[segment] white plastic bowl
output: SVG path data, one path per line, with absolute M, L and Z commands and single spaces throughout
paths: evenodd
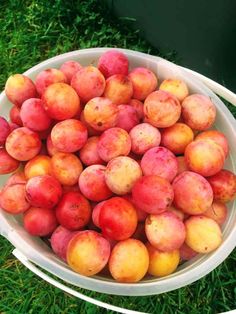
M 20 222 L 20 218 L 12 216 L 0 210 L 0 232 L 4 236 L 21 252 L 32 262 L 67 282 L 77 286 L 96 291 L 110 294 L 123 295 L 148 295 L 157 294 L 176 289 L 194 282 L 208 273 L 218 266 L 231 252 L 235 246 L 236 242 L 236 204 L 233 202 L 228 205 L 229 209 L 228 217 L 223 227 L 223 244 L 215 251 L 206 255 L 200 255 L 188 262 L 180 266 L 176 272 L 164 278 L 146 278 L 139 283 L 129 284 L 118 283 L 111 279 L 99 276 L 89 277 L 82 276 L 72 271 L 64 262 L 57 258 L 48 246 L 39 238 L 30 236 L 23 228 Z M 129 59 L 131 68 L 142 66 L 149 68 L 156 73 L 160 81 L 166 78 L 174 77 L 182 79 L 186 82 L 190 89 L 191 93 L 200 93 L 210 96 L 217 109 L 217 116 L 215 127 L 223 132 L 228 138 L 230 149 L 230 154 L 224 167 L 236 173 L 236 123 L 233 116 L 218 97 L 209 89 L 199 81 L 195 79 L 193 75 L 181 69 L 177 66 L 160 58 L 133 51 L 120 49 L 126 54 Z M 50 67 L 58 68 L 64 61 L 73 60 L 79 61 L 83 65 L 96 64 L 99 56 L 110 48 L 96 48 L 76 51 L 57 56 L 37 65 L 24 73 L 32 79 L 41 71 Z M 0 114 L 7 117 L 10 107 L 11 107 L 3 91 L 0 97 L 0 104 L 1 102 Z M 3 185 L 7 176 L 0 176 L 0 184 Z

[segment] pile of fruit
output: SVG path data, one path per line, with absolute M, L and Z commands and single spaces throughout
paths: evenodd
M 75 271 L 88 277 L 98 273 L 109 274 L 118 282 L 137 282 L 147 274 L 158 277 L 165 276 L 175 271 L 180 262 L 191 259 L 199 253 L 208 253 L 218 248 L 222 242 L 221 226 L 227 217 L 226 202 L 232 201 L 236 195 L 236 176 L 223 167 L 229 152 L 228 141 L 223 133 L 212 129 L 216 116 L 215 105 L 208 96 L 190 93 L 184 81 L 170 78 L 158 83 L 158 74 L 144 67 L 139 67 L 129 70 L 129 59 L 120 51 L 110 50 L 101 55 L 97 67 L 92 65 L 82 66 L 76 61 L 65 62 L 59 69 L 52 68 L 41 71 L 33 82 L 30 78 L 20 74 L 11 75 L 6 82 L 5 94 L 13 105 L 10 111 L 10 122 L 0 117 L 0 175 L 13 172 L 0 192 L 0 205 L 3 210 L 14 215 L 23 214 L 23 225 L 29 234 L 48 239 L 53 251 Z

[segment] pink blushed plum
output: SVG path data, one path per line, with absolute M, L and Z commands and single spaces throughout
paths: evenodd
M 106 81 L 106 86 L 104 92 L 104 96 L 110 99 L 113 103 L 118 105 L 127 103 L 130 101 L 133 94 L 133 87 L 132 83 L 128 77 L 124 75 L 119 74 L 109 77 Z
M 180 209 L 185 213 L 193 215 L 203 214 L 206 210 L 212 206 L 213 198 L 213 192 L 211 187 L 207 180 L 199 174 L 189 171 L 185 171 L 178 175 L 174 180 L 172 185 L 174 192 L 174 203 L 176 207 Z
M 165 79 L 161 84 L 159 89 L 170 93 L 177 97 L 180 102 L 181 102 L 187 97 L 189 93 L 188 88 L 185 82 L 181 80 L 175 79 Z
M 64 83 L 54 83 L 48 87 L 45 91 L 42 96 L 43 105 L 46 112 L 52 119 L 59 120 L 63 120 L 73 118 L 80 110 L 80 99 L 77 94 L 75 90 L 70 86 Z
M 214 196 L 214 200 L 225 203 L 234 200 L 236 197 L 236 175 L 230 171 L 225 169 L 223 169 L 214 175 L 207 178 L 212 188 Z
M 24 227 L 28 233 L 29 233 L 34 236 L 39 236 L 41 237 L 50 235 L 56 228 L 58 224 L 55 214 L 56 213 L 52 210 L 47 208 L 42 208 L 32 207 L 24 214 L 23 221 Z
M 223 168 L 225 160 L 225 154 L 222 147 L 215 143 L 214 141 L 206 139 L 201 140 L 193 141 L 186 147 L 185 152 L 185 161 L 189 169 L 206 177 L 211 176 L 219 172 Z
M 22 103 L 27 99 L 37 97 L 37 93 L 36 88 L 32 80 L 26 76 L 21 74 L 15 74 L 11 76 L 10 76 L 7 81 L 5 87 L 5 92 L 7 97 L 10 101 L 11 102 L 18 107 L 21 107 Z
M 139 121 L 138 114 L 136 109 L 129 105 L 119 105 L 118 108 L 119 109 L 118 114 L 118 118 L 116 126 L 121 128 L 127 131 L 128 132 L 135 126 L 139 123 Z
M 144 176 L 140 178 L 136 182 L 133 187 L 132 192 L 132 198 L 135 205 L 142 210 L 148 213 L 153 214 L 157 214 L 163 212 L 170 206 L 172 202 L 174 197 L 174 193 L 171 185 L 168 180 L 158 176 L 154 175 L 150 175 L 148 176 Z
M 77 232 L 74 232 L 67 229 L 60 225 L 56 228 L 51 236 L 50 241 L 52 249 L 56 255 L 66 262 L 66 257 L 67 247 L 69 243 L 69 242 L 72 238 Z
M 30 205 L 27 201 L 26 198 L 26 184 L 24 183 L 13 183 L 6 186 L 5 186 L 1 192 L 0 199 L 0 205 L 2 209 L 11 214 L 19 214 L 24 212 L 29 209 Z
M 169 127 L 173 125 L 177 122 L 180 117 L 181 111 L 181 106 L 179 100 L 173 95 L 169 93 L 164 91 L 159 90 L 149 94 L 144 103 L 144 114 L 147 121 L 151 124 L 156 127 L 164 128 Z
M 26 185 L 26 197 L 28 201 L 32 206 L 36 207 L 49 208 L 53 208 L 59 201 L 62 195 L 62 188 L 58 180 L 51 176 L 47 175 L 43 175 L 39 176 L 33 177 L 29 179 Z
M 47 130 L 50 126 L 52 121 L 50 117 L 47 114 L 43 106 L 43 103 L 41 99 L 34 98 L 30 98 L 23 103 L 21 108 L 20 115 L 22 121 L 24 126 L 34 131 L 43 131 Z
M 90 220 L 91 216 L 91 206 L 88 200 L 79 192 L 75 192 L 71 191 L 64 194 L 61 199 L 56 208 L 56 215 L 59 222 L 62 226 L 70 230 L 78 230 L 86 226 Z
M 102 54 L 98 61 L 98 69 L 102 72 L 105 77 L 106 78 L 110 77 L 110 76 L 118 74 L 127 75 L 128 73 L 129 63 L 128 59 L 125 55 L 125 54 L 117 50 L 109 50 Z
M 75 152 L 82 148 L 85 144 L 87 140 L 88 134 L 86 127 L 78 120 L 74 119 L 70 119 L 59 122 L 53 128 L 51 132 L 51 137 L 53 146 L 58 150 L 62 152 L 65 152 L 70 153 Z
M 154 147 L 159 146 L 161 139 L 161 135 L 158 129 L 147 123 L 141 123 L 132 128 L 129 134 L 131 139 L 132 146 L 131 149 L 133 153 L 140 155 L 144 154 L 145 152 Z
M 213 141 L 220 146 L 221 146 L 224 151 L 226 158 L 227 156 L 229 151 L 229 147 L 227 139 L 223 133 L 219 131 L 215 130 L 208 130 L 198 134 L 195 139 L 196 141 L 199 140 L 208 139 Z
M 81 173 L 81 174 L 79 178 L 79 187 L 84 196 L 90 200 L 98 202 L 106 199 L 112 196 L 112 192 L 111 191 L 108 187 L 105 180 L 105 173 L 106 167 L 102 165 L 92 165 L 88 167 Z
M 163 129 L 161 133 L 161 145 L 165 147 L 175 154 L 183 154 L 187 145 L 191 143 L 192 142 L 194 138 L 194 134 L 191 128 L 187 125 L 183 123 L 176 123 L 170 127 Z
M 178 169 L 178 165 L 177 160 L 175 156 L 172 152 L 167 149 L 163 147 L 155 147 L 150 149 L 146 152 L 142 158 L 141 163 L 141 167 L 144 174 L 145 175 L 156 175 L 164 178 L 170 181 L 170 182 L 173 180 L 177 173 Z
M 15 171 L 20 166 L 20 162 L 9 155 L 5 149 L 6 148 L 1 147 L 0 150 L 0 173 L 1 175 L 6 174 L 8 174 Z
M 162 213 L 148 216 L 145 223 L 145 230 L 148 240 L 151 244 L 153 246 L 159 250 L 164 251 L 172 251 L 180 248 L 183 243 L 184 243 L 186 235 L 185 226 L 183 222 L 174 214 L 167 211 Z
M 210 98 L 204 95 L 197 94 L 193 94 L 187 97 L 186 97 L 182 103 L 182 116 L 185 123 L 192 129 L 202 131 L 207 129 L 211 127 L 213 124 L 215 120 L 216 114 L 216 110 L 215 106 L 210 99 Z
M 14 130 L 10 133 L 6 140 L 6 149 L 9 155 L 10 155 L 17 160 L 22 161 L 26 161 L 31 159 L 36 156 L 39 152 L 41 148 L 41 142 L 39 137 L 37 133 L 25 127 L 21 127 Z
M 104 164 L 104 162 L 100 157 L 98 153 L 98 146 L 99 138 L 98 136 L 89 137 L 86 143 L 79 152 L 79 156 L 81 161 L 87 166 L 93 165 L 96 164 Z
M 80 232 L 73 236 L 68 245 L 67 252 L 67 261 L 70 267 L 76 272 L 82 275 L 87 276 L 91 276 L 96 274 L 100 272 L 104 268 L 107 263 L 110 256 L 110 245 L 108 241 L 98 233 L 94 231 L 90 230 L 86 230 Z
M 220 225 L 222 225 L 225 221 L 227 217 L 227 208 L 225 204 L 220 202 L 215 201 L 211 204 L 213 205 L 203 213 L 203 215 L 210 218 L 214 220 Z
M 129 157 L 125 156 L 119 156 L 110 160 L 106 168 L 105 173 L 105 177 L 106 183 L 110 190 L 114 193 L 120 195 L 124 195 L 130 193 L 136 181 L 142 176 L 142 172 L 140 167 L 138 163 L 134 160 Z
M 5 118 L 0 116 L 0 146 L 4 145 L 5 142 L 7 137 L 10 133 L 11 131 L 9 123 L 7 122 Z
M 140 100 L 143 100 L 158 87 L 157 86 L 158 81 L 156 75 L 150 70 L 146 68 L 142 67 L 139 67 L 134 69 L 130 72 L 128 76 L 130 79 L 133 85 L 133 98 Z
M 129 103 L 127 104 L 129 105 L 136 109 L 136 110 L 138 114 L 139 120 L 142 120 L 144 118 L 143 103 L 140 101 L 136 99 L 131 99 Z
M 57 69 L 52 68 L 41 71 L 36 77 L 35 82 L 35 83 L 37 91 L 40 96 L 42 96 L 45 91 L 47 87 L 55 83 L 67 83 L 67 79 L 63 72 Z M 32 97 L 28 97 L 30 98 L 34 97 L 33 95 Z
M 20 110 L 17 106 L 13 106 L 11 109 L 9 114 L 10 118 L 11 121 L 19 126 L 23 126 L 23 123 L 20 116 Z
M 136 229 L 137 225 L 137 215 L 134 207 L 131 202 L 128 201 L 123 198 L 119 197 L 114 197 L 104 202 L 100 210 L 99 220 L 100 228 L 102 229 L 102 233 L 106 236 L 110 237 L 112 239 L 119 241 L 127 239 L 132 236 Z
M 86 103 L 93 98 L 101 96 L 103 93 L 106 85 L 104 76 L 102 74 L 96 67 L 92 66 L 88 66 L 83 68 L 76 72 L 76 74 L 72 77 L 71 84 L 73 88 L 77 93 L 83 103 Z
M 72 78 L 82 67 L 78 62 L 71 60 L 70 60 L 63 63 L 60 68 L 60 71 L 62 71 L 66 77 L 69 84 L 71 83 Z
M 100 136 L 97 147 L 98 153 L 101 159 L 107 162 L 114 158 L 122 155 L 126 156 L 130 153 L 131 145 L 131 141 L 128 133 L 124 130 L 120 128 L 116 127 L 115 128 L 111 128 L 107 130 Z
M 0 174 L 5 174 L 10 173 L 14 171 L 19 167 L 20 163 L 19 161 L 15 159 L 10 155 L 8 153 L 5 149 L 6 148 L 0 147 Z
M 92 99 L 85 105 L 84 112 L 84 116 L 85 120 L 90 126 L 96 130 L 101 131 L 103 131 L 115 126 L 117 124 L 118 114 L 118 109 L 117 105 L 113 104 L 108 98 L 102 97 L 96 97 Z

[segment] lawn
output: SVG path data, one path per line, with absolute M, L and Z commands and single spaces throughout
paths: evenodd
M 2 90 L 8 76 L 13 73 L 21 73 L 41 61 L 53 56 L 69 51 L 86 48 L 104 46 L 127 48 L 161 56 L 160 52 L 139 36 L 138 32 L 130 29 L 130 20 L 118 20 L 102 5 L 102 1 L 91 0 L 73 1 L 59 0 L 55 1 L 37 0 L 28 1 L 2 0 L 0 6 L 0 81 Z M 219 313 L 236 308 L 236 278 L 235 274 L 236 256 L 236 250 L 218 268 L 202 279 L 182 289 L 160 295 L 143 297 L 125 297 L 111 296 L 77 289 L 88 295 L 112 304 L 134 310 L 139 310 L 151 313 L 163 313 L 168 314 L 175 313 Z M 11 254 L 13 247 L 6 240 L 0 237 L 0 313 L 12 314 L 45 313 L 55 314 L 59 313 L 70 314 L 78 313 L 82 314 L 107 313 L 106 311 L 68 295 L 40 280 L 24 267 Z M 173 61 L 177 60 L 175 53 L 171 52 L 165 57 Z

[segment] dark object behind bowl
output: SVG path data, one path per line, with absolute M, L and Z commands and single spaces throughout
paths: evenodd
M 166 53 L 176 49 L 181 64 L 199 72 L 215 80 L 236 92 L 236 0 L 201 0 L 195 1 L 179 0 L 175 1 L 143 0 L 106 0 L 110 7 L 117 16 L 133 18 L 137 20 L 129 24 L 135 29 L 140 29 L 141 35 L 147 39 L 152 45 L 160 49 L 161 52 Z

